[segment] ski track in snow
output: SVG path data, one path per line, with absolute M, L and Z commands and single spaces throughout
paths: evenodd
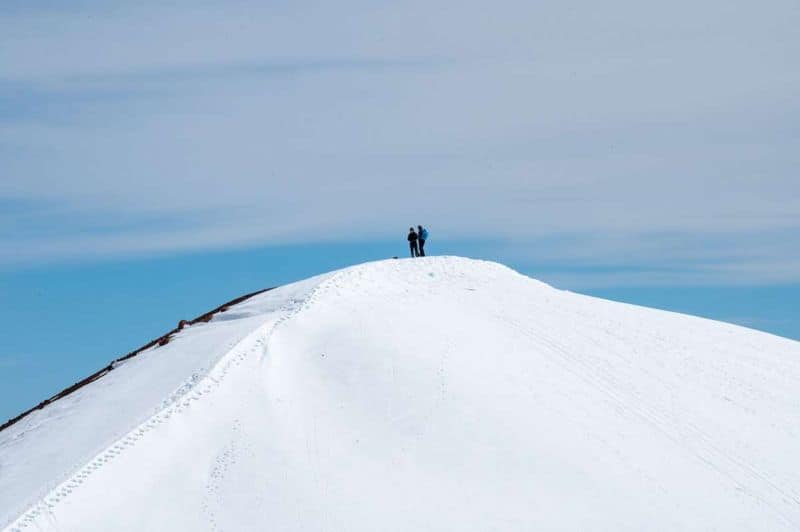
M 348 270 L 343 270 L 322 281 L 303 298 L 290 300 L 273 314 L 280 316 L 273 321 L 269 321 L 241 340 L 218 361 L 205 376 L 194 374 L 162 402 L 160 411 L 111 445 L 53 489 L 4 529 L 8 532 L 20 532 L 35 524 L 40 517 L 45 516 L 54 521 L 52 510 L 76 490 L 94 473 L 112 461 L 127 449 L 133 446 L 150 432 L 190 407 L 194 402 L 202 399 L 218 387 L 232 368 L 241 365 L 248 357 L 260 353 L 266 357 L 270 337 L 278 327 L 315 303 L 319 292 L 326 289 L 341 275 L 346 274 Z M 213 509 L 213 497 L 235 454 L 235 443 L 231 443 L 231 448 L 218 457 L 218 464 L 211 473 L 207 487 L 208 497 L 203 503 L 213 530 L 218 530 Z
M 215 457 L 215 464 L 212 469 L 207 480 L 205 488 L 206 493 L 201 504 L 201 508 L 209 523 L 210 529 L 214 532 L 221 530 L 218 523 L 216 509 L 223 504 L 219 499 L 220 488 L 231 466 L 236 465 L 238 453 L 240 452 L 239 434 L 242 429 L 238 420 L 234 420 L 230 442 L 226 448 Z

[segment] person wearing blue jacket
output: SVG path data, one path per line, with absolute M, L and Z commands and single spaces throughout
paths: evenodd
M 425 256 L 424 246 L 426 241 L 428 238 L 428 233 L 427 229 L 423 228 L 423 226 L 419 225 L 417 234 L 418 238 L 419 256 Z

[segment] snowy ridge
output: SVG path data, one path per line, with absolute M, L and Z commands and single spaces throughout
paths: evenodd
M 190 406 L 192 402 L 199 400 L 219 385 L 232 365 L 240 364 L 245 357 L 253 353 L 264 343 L 265 333 L 260 330 L 248 336 L 222 358 L 214 368 L 204 377 L 194 375 L 168 398 L 163 401 L 161 410 L 121 439 L 115 442 L 69 478 L 52 490 L 40 501 L 11 524 L 9 528 L 13 532 L 24 530 L 40 516 L 44 515 L 63 499 L 67 498 L 72 491 L 83 483 L 92 473 L 111 461 L 129 447 L 134 445 L 150 431 Z
M 800 530 L 800 389 L 800 343 L 723 323 L 601 300 L 555 289 L 497 264 L 451 257 L 367 263 L 269 292 L 236 306 L 210 323 L 187 329 L 156 354 L 133 360 L 67 402 L 59 401 L 17 426 L 14 439 L 0 432 L 0 525 L 10 530 L 483 530 L 650 529 Z M 68 446 L 62 459 L 56 437 L 71 430 L 88 436 Z M 66 480 L 48 488 L 60 472 Z
M 44 400 L 35 406 L 8 420 L 0 426 L 0 432 L 13 425 L 36 411 L 44 408 L 105 376 L 111 371 L 121 366 L 133 358 L 155 347 L 168 344 L 171 339 L 185 327 L 208 322 L 215 317 L 224 312 L 230 307 L 236 305 L 262 293 L 269 291 L 269 289 L 263 289 L 258 291 L 238 297 L 222 305 L 191 320 L 180 320 L 178 327 L 134 350 L 112 361 L 105 367 L 64 389 L 58 393 Z
M 24 530 L 41 516 L 47 517 L 50 511 L 95 472 L 141 439 L 151 430 L 187 408 L 220 385 L 231 368 L 242 363 L 245 358 L 265 347 L 271 333 L 278 325 L 304 309 L 306 303 L 322 285 L 318 285 L 309 292 L 307 296 L 300 299 L 292 297 L 275 312 L 280 316 L 277 320 L 264 324 L 241 340 L 228 351 L 212 366 L 194 373 L 167 397 L 162 400 L 158 411 L 136 427 L 101 451 L 87 463 L 81 462 L 70 468 L 73 473 L 34 502 L 29 500 L 24 504 L 30 508 L 8 525 L 4 530 L 17 531 Z M 234 310 L 215 318 L 219 321 L 229 321 L 244 317 L 249 317 L 248 313 L 240 313 Z M 15 439 L 24 436 L 28 429 L 24 429 L 15 435 Z
M 277 327 L 314 303 L 317 293 L 334 283 L 336 279 L 359 267 L 355 266 L 329 275 L 312 279 L 322 281 L 299 299 L 291 297 L 275 313 L 280 317 L 261 326 L 240 341 L 204 373 L 195 373 L 162 401 L 158 412 L 100 452 L 84 466 L 82 462 L 72 468 L 73 473 L 36 502 L 28 501 L 29 509 L 6 528 L 12 532 L 23 531 L 41 516 L 47 516 L 50 511 L 85 481 L 95 471 L 101 468 L 127 449 L 134 445 L 150 431 L 191 406 L 192 402 L 199 400 L 220 385 L 231 368 L 239 365 L 248 357 L 260 352 L 266 356 L 270 336 Z M 246 312 L 237 311 L 233 306 L 227 313 L 216 316 L 216 321 L 229 321 L 251 316 Z

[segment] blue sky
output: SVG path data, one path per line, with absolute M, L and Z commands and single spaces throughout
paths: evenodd
M 174 324 L 241 292 L 364 260 L 401 254 L 403 229 L 423 221 L 433 228 L 432 250 L 496 259 L 563 288 L 728 320 L 798 338 L 800 311 L 794 309 L 800 283 L 800 81 L 800 7 L 793 1 L 677 1 L 656 5 L 624 0 L 605 2 L 439 2 L 435 3 L 191 1 L 118 3 L 87 0 L 69 3 L 33 1 L 0 5 L 0 287 L 4 305 L 0 337 L 0 418 L 33 403 Z

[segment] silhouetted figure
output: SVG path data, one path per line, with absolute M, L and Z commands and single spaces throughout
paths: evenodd
M 418 236 L 413 227 L 411 227 L 407 238 L 410 246 L 411 257 L 418 257 L 419 255 L 418 240 Z
M 423 226 L 419 225 L 418 228 L 418 240 L 419 256 L 425 257 L 425 253 L 424 249 L 425 243 L 428 237 L 428 231 Z

